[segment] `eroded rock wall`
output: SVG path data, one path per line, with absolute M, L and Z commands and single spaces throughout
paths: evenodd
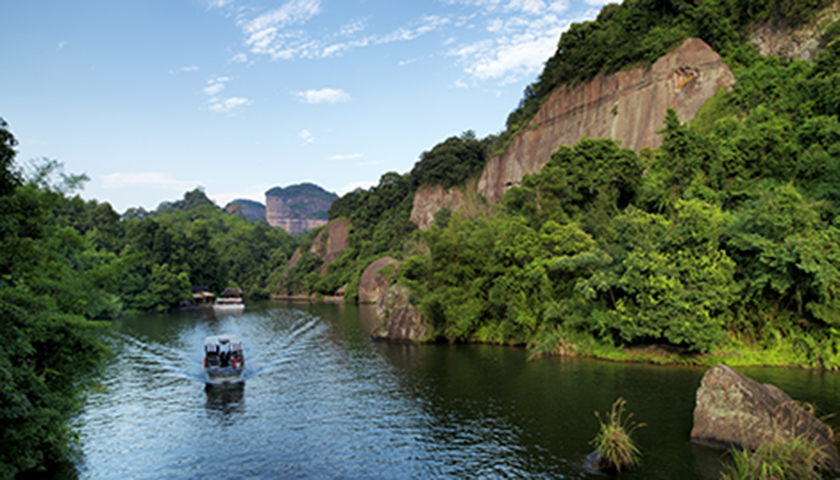
M 574 146 L 582 137 L 599 138 L 614 138 L 624 146 L 637 150 L 647 147 L 655 148 L 661 144 L 662 136 L 658 133 L 662 128 L 667 109 L 674 108 L 683 122 L 691 121 L 705 102 L 721 87 L 730 88 L 735 82 L 733 74 L 717 53 L 700 39 L 693 38 L 687 40 L 676 50 L 660 58 L 649 68 L 641 68 L 600 76 L 591 81 L 572 87 L 562 87 L 551 95 L 525 130 L 515 137 L 505 152 L 489 161 L 479 180 L 478 190 L 490 203 L 498 203 L 508 187 L 518 183 L 524 174 L 538 172 L 560 145 Z
M 444 207 L 448 207 L 450 210 L 455 211 L 459 209 L 463 203 L 464 199 L 464 195 L 459 189 L 455 188 L 448 190 L 444 189 L 440 184 L 433 186 L 426 186 L 419 188 L 414 197 L 412 210 L 410 219 L 421 229 L 428 229 L 433 223 L 435 214 Z

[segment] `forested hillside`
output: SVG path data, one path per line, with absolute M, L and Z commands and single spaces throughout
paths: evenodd
M 840 142 L 837 22 L 822 22 L 817 30 L 823 50 L 814 62 L 760 56 L 747 41 L 751 28 L 760 22 L 790 26 L 811 20 L 829 1 L 717 1 L 641 0 L 605 7 L 596 21 L 572 26 L 560 39 L 557 50 L 500 135 L 478 140 L 470 132 L 448 139 L 425 153 L 410 174 L 389 173 L 370 191 L 354 192 L 335 202 L 329 216 L 352 221 L 351 247 L 328 273 L 342 276 L 326 285 L 311 277 L 307 289 L 320 292 L 354 279 L 372 259 L 386 254 L 403 259 L 399 281 L 412 289 L 418 307 L 435 329 L 428 340 L 471 341 L 528 345 L 539 351 L 627 358 L 655 347 L 660 361 L 712 361 L 726 355 L 733 362 L 840 367 L 840 257 L 837 218 L 840 187 Z M 554 88 L 629 66 L 648 64 L 690 36 L 700 37 L 719 51 L 738 79 L 732 92 L 720 91 L 687 126 L 672 111 L 662 122 L 664 141 L 660 149 L 636 152 L 618 147 L 612 140 L 585 139 L 575 147 L 560 147 L 546 167 L 508 192 L 501 206 L 439 212 L 434 227 L 424 233 L 405 225 L 415 190 L 421 184 L 464 185 L 479 172 L 485 159 L 523 126 Z

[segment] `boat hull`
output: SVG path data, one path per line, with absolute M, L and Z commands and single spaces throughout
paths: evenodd
M 205 369 L 205 373 L 210 380 L 216 382 L 226 382 L 235 381 L 239 379 L 244 368 L 235 367 L 210 367 Z

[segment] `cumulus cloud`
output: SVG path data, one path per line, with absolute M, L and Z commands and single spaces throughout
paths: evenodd
M 231 80 L 227 77 L 220 77 L 211 77 L 207 82 L 207 86 L 203 90 L 204 93 L 211 96 L 215 96 L 225 88 L 225 83 Z
M 230 62 L 235 63 L 243 63 L 247 62 L 248 58 L 246 54 L 241 52 L 236 54 L 231 57 Z
M 216 95 L 224 89 L 224 83 L 219 82 L 221 83 L 213 83 L 204 88 L 202 91 L 208 95 Z
M 231 97 L 223 99 L 213 97 L 210 99 L 208 108 L 212 111 L 220 113 L 224 113 L 229 112 L 234 109 L 241 106 L 250 104 L 252 102 L 248 99 L 243 97 Z
M 345 102 L 350 100 L 350 95 L 346 92 L 340 89 L 328 88 L 324 88 L 319 90 L 312 90 L 314 89 L 298 92 L 293 92 L 293 94 L 301 99 L 307 104 L 334 103 Z
M 195 180 L 180 180 L 174 179 L 165 173 L 159 172 L 140 172 L 136 173 L 113 173 L 104 176 L 102 182 L 103 187 L 107 189 L 117 189 L 129 187 L 140 187 L 163 188 L 180 192 L 190 188 L 200 183 Z

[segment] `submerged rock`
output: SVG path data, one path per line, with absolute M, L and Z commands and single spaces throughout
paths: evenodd
M 780 389 L 770 384 L 762 384 L 724 365 L 717 365 L 706 371 L 696 395 L 696 404 L 694 412 L 694 423 L 691 433 L 691 440 L 723 447 L 735 446 L 754 450 L 766 442 L 782 439 L 791 439 L 800 435 L 817 443 L 827 455 L 827 466 L 840 471 L 840 458 L 832 441 L 830 431 L 826 425 L 794 401 Z

